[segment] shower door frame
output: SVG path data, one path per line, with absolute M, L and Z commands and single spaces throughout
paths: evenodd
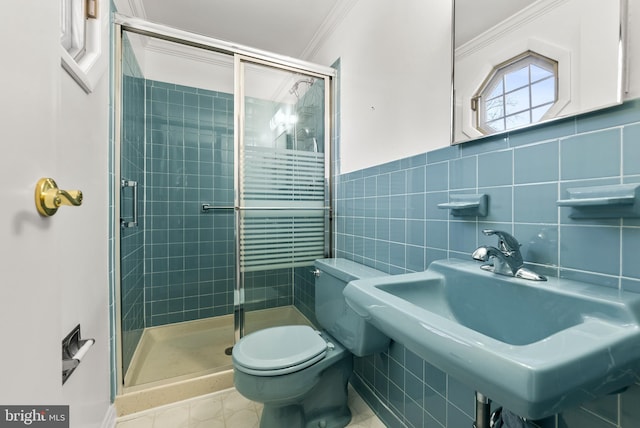
M 124 377 L 122 349 L 120 289 L 121 285 L 120 246 L 120 190 L 120 169 L 122 114 L 122 40 L 125 31 L 219 53 L 226 54 L 234 58 L 234 207 L 235 218 L 236 284 L 234 292 L 234 343 L 244 335 L 244 287 L 240 270 L 240 235 L 238 229 L 241 208 L 239 202 L 239 149 L 243 142 L 244 110 L 244 88 L 243 63 L 250 63 L 321 78 L 324 82 L 324 106 L 325 190 L 325 225 L 324 256 L 331 257 L 333 246 L 332 242 L 333 232 L 333 185 L 332 180 L 334 121 L 335 105 L 336 69 L 261 50 L 216 39 L 136 18 L 114 13 L 113 18 L 114 39 L 113 60 L 113 139 L 114 143 L 113 160 L 113 183 L 112 187 L 114 256 L 113 270 L 114 292 L 116 387 L 116 395 L 121 394 L 124 386 Z
M 234 136 L 234 195 L 236 258 L 235 262 L 236 274 L 236 290 L 237 296 L 234 300 L 234 343 L 245 335 L 244 280 L 244 274 L 241 269 L 241 237 L 239 232 L 241 221 L 240 217 L 241 211 L 252 209 L 241 206 L 241 182 L 242 175 L 240 157 L 240 148 L 244 147 L 245 111 L 245 69 L 244 64 L 250 64 L 273 68 L 323 79 L 324 83 L 324 121 L 325 197 L 324 203 L 325 215 L 325 222 L 324 257 L 331 257 L 332 251 L 332 200 L 331 196 L 332 184 L 331 164 L 332 154 L 331 136 L 333 135 L 332 122 L 332 84 L 335 80 L 330 76 L 310 70 L 304 70 L 290 65 L 277 63 L 273 61 L 251 57 L 244 54 L 235 54 L 234 59 L 234 75 L 235 79 L 234 92 L 234 113 L 235 117 Z M 287 206 L 286 210 L 293 210 Z

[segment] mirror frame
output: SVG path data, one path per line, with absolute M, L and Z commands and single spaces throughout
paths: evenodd
M 450 145 L 456 145 L 479 141 L 485 139 L 503 136 L 507 136 L 509 133 L 546 125 L 552 122 L 577 116 L 583 114 L 622 104 L 624 100 L 624 95 L 627 91 L 625 87 L 627 83 L 626 68 L 628 53 L 627 33 L 628 21 L 628 0 L 619 0 L 620 14 L 618 22 L 618 32 L 619 36 L 617 46 L 617 88 L 615 101 L 563 115 L 559 115 L 533 123 L 507 130 L 470 138 L 465 140 L 456 141 L 456 125 L 458 125 L 456 118 L 456 41 L 456 0 L 452 0 L 452 11 L 451 58 L 452 69 L 451 78 L 451 112 Z

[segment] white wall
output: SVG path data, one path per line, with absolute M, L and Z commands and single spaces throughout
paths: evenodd
M 389 0 L 359 0 L 346 17 L 309 60 L 320 64 L 329 65 L 341 58 L 341 107 L 340 172 L 344 173 L 416 154 L 447 145 L 450 139 L 451 47 L 451 2 L 439 0 L 404 0 L 400 2 Z
M 9 18 L 0 29 L 0 48 L 5 58 L 0 74 L 3 85 L 0 109 L 0 134 L 4 152 L 0 159 L 0 177 L 5 193 L 0 218 L 0 330 L 3 343 L 0 355 L 0 405 L 71 405 L 71 427 L 100 427 L 108 413 L 110 402 L 108 271 L 108 73 L 104 72 L 93 93 L 87 95 L 61 68 L 59 37 L 59 2 L 23 0 L 4 6 Z M 85 197 L 82 207 L 62 207 L 54 217 L 44 218 L 37 213 L 34 202 L 35 184 L 40 177 L 53 177 L 63 189 L 81 189 Z M 96 343 L 64 387 L 61 381 L 61 340 L 79 322 L 84 337 L 96 338 Z M 108 55 L 108 39 L 105 33 L 103 54 Z

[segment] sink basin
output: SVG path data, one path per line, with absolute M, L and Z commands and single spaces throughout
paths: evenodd
M 536 282 L 498 275 L 482 270 L 477 262 L 451 259 L 434 262 L 423 272 L 351 281 L 345 288 L 344 294 L 349 306 L 368 322 L 427 361 L 519 415 L 536 420 L 601 396 L 621 390 L 640 378 L 640 295 L 591 284 L 549 277 L 547 282 Z

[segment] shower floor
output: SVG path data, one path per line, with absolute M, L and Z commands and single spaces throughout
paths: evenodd
M 225 349 L 233 346 L 233 315 L 224 316 L 149 328 L 145 329 L 125 377 L 125 389 L 134 388 L 141 385 L 150 386 L 192 378 L 230 369 L 232 365 L 231 356 L 225 353 Z M 312 325 L 312 323 L 293 306 L 246 312 L 245 317 L 245 334 L 272 326 L 301 324 Z

